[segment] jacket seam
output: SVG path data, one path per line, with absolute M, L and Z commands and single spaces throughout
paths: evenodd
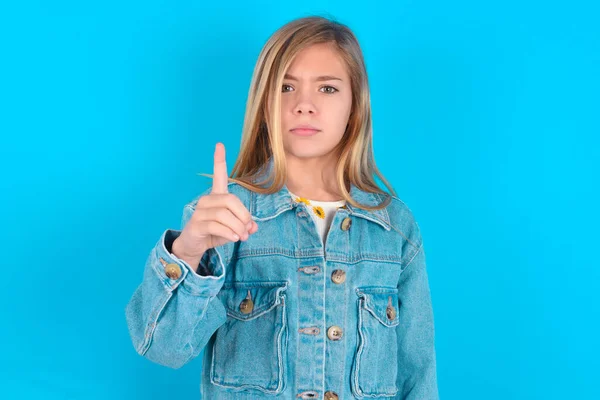
M 423 246 L 422 242 L 421 244 L 411 258 L 404 268 L 405 269 L 409 267 L 418 254 L 422 251 Z
M 401 230 L 397 229 L 394 225 L 390 223 L 390 226 L 404 238 L 409 244 L 415 248 L 419 249 L 419 246 L 412 242 Z M 413 221 L 417 227 L 417 229 L 419 229 L 418 226 L 414 220 Z

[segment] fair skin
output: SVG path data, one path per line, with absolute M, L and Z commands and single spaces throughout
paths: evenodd
M 341 199 L 341 195 L 336 191 L 335 166 L 338 155 L 332 151 L 343 137 L 351 111 L 352 95 L 350 80 L 345 64 L 330 43 L 313 45 L 297 54 L 287 71 L 282 85 L 282 107 L 281 112 L 283 143 L 287 161 L 287 186 L 290 191 L 299 196 L 318 201 L 336 201 Z M 319 129 L 316 134 L 309 136 L 302 136 L 295 134 L 290 130 L 300 124 L 309 124 Z

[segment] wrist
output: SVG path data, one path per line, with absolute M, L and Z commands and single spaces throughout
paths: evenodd
M 187 262 L 192 268 L 196 269 L 206 250 L 201 251 L 198 255 L 191 255 L 186 253 L 181 247 L 181 242 L 178 237 L 173 241 L 171 252 L 174 256 Z

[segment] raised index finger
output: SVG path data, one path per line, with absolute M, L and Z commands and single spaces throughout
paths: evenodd
M 228 193 L 228 177 L 225 154 L 225 146 L 221 143 L 217 143 L 214 154 L 214 165 L 213 180 L 212 193 L 217 193 L 221 194 Z

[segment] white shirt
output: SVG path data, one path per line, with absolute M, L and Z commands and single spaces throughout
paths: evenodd
M 324 245 L 325 245 L 325 239 L 329 230 L 333 218 L 337 209 L 344 206 L 347 202 L 345 200 L 333 201 L 317 201 L 304 198 L 297 196 L 290 191 L 293 199 L 297 202 L 303 202 L 306 206 L 317 227 L 318 232 Z

